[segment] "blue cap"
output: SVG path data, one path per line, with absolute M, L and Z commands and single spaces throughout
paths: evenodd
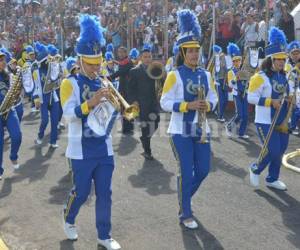
M 218 54 L 222 52 L 222 48 L 221 47 L 217 45 L 213 45 L 213 49 L 214 53 Z
M 177 16 L 179 28 L 179 35 L 177 38 L 177 43 L 179 47 L 192 48 L 200 48 L 200 46 L 199 42 L 201 38 L 201 28 L 199 24 L 198 20 L 196 16 L 192 11 L 188 9 L 184 9 L 177 12 Z
M 292 42 L 288 44 L 287 49 L 288 53 L 290 53 L 296 50 L 300 51 L 300 42 L 298 41 L 292 41 Z
M 102 57 L 101 49 L 105 44 L 105 40 L 103 36 L 104 29 L 101 27 L 99 19 L 93 15 L 80 15 L 80 35 L 77 40 L 76 49 L 77 54 L 83 58 L 87 63 L 98 64 Z
M 48 53 L 49 55 L 54 57 L 55 56 L 58 54 L 58 50 L 53 44 L 49 44 L 47 47 Z
M 34 53 L 34 48 L 31 46 L 29 45 L 25 47 L 25 50 L 27 55 L 34 54 L 35 52 Z
M 109 52 L 113 52 L 114 51 L 114 47 L 112 43 L 109 43 L 106 47 L 106 51 Z
M 287 57 L 286 48 L 287 44 L 287 40 L 285 35 L 283 31 L 275 27 L 272 27 L 269 31 L 269 35 L 268 40 L 269 38 L 269 44 L 265 49 L 265 51 L 266 57 L 270 57 L 270 56 L 275 59 L 286 59 Z
M 129 58 L 133 60 L 137 60 L 140 54 L 139 52 L 136 48 L 132 48 L 129 53 Z
M 146 42 L 143 46 L 142 51 L 141 49 L 142 54 L 144 52 L 152 52 L 152 45 L 147 43 Z
M 105 53 L 105 58 L 106 62 L 110 62 L 114 60 L 114 56 L 112 52 L 110 51 L 109 51 Z
M 36 57 L 38 62 L 41 62 L 45 60 L 48 56 L 48 51 L 46 46 L 40 43 L 36 43 L 36 47 L 37 57 Z
M 241 52 L 239 47 L 234 43 L 229 43 L 229 45 L 227 47 L 227 54 L 230 55 L 233 61 L 236 60 L 241 59 Z
M 76 63 L 77 59 L 73 57 L 68 57 L 66 61 L 66 67 L 69 73 L 71 73 L 72 70 L 76 67 Z

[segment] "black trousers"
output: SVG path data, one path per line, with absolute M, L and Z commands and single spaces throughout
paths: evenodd
M 153 113 L 149 116 L 154 119 L 141 120 L 141 131 L 142 135 L 140 138 L 143 148 L 145 153 L 150 154 L 151 154 L 151 139 L 153 135 L 157 129 L 160 121 L 160 117 L 158 113 Z

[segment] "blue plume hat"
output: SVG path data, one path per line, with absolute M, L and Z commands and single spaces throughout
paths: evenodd
M 0 49 L 0 56 L 6 56 L 5 50 L 7 50 L 3 47 L 1 48 Z
M 114 51 L 114 47 L 112 43 L 109 43 L 106 47 L 106 51 L 109 52 L 113 52 Z
M 177 55 L 179 51 L 179 47 L 176 42 L 173 44 L 173 50 L 172 51 L 174 56 L 178 56 Z
M 179 27 L 179 35 L 177 38 L 177 43 L 179 47 L 192 48 L 200 48 L 200 44 L 199 42 L 201 38 L 201 28 L 199 24 L 198 20 L 196 16 L 191 10 L 185 9 L 177 12 L 177 16 Z
M 90 64 L 99 64 L 102 59 L 102 54 L 101 49 L 105 44 L 105 40 L 103 36 L 104 29 L 101 27 L 99 19 L 93 15 L 80 15 L 80 35 L 77 40 L 76 49 L 78 56 L 82 57 L 83 61 Z
M 34 54 L 35 53 L 34 48 L 30 45 L 29 45 L 25 47 L 25 50 L 27 55 Z
M 132 48 L 129 53 L 129 58 L 133 60 L 137 60 L 140 54 L 139 52 L 136 48 Z
M 111 51 L 107 51 L 105 54 L 105 58 L 106 62 L 110 62 L 114 60 L 114 56 L 112 52 Z
M 5 57 L 6 62 L 7 64 L 11 64 L 17 61 L 16 60 L 15 57 L 14 59 L 12 53 L 5 48 L 4 47 L 0 49 L 0 55 L 4 55 Z
M 213 52 L 217 54 L 221 53 L 222 52 L 222 48 L 221 47 L 217 45 L 213 45 Z
M 46 46 L 40 43 L 36 43 L 37 60 L 39 62 L 43 62 L 46 58 L 47 60 L 48 55 L 48 51 Z
M 146 42 L 143 46 L 142 51 L 141 49 L 142 54 L 144 52 L 152 52 L 152 45 L 147 43 Z
M 287 57 L 286 48 L 287 44 L 287 40 L 285 35 L 283 31 L 275 27 L 271 27 L 269 31 L 269 35 L 268 40 L 269 40 L 269 44 L 265 49 L 266 58 L 271 56 L 274 59 L 286 59 Z
M 296 50 L 300 51 L 300 42 L 295 40 L 288 44 L 287 49 L 288 53 L 290 53 Z
M 230 55 L 233 61 L 237 60 L 241 60 L 242 58 L 240 48 L 234 43 L 229 43 L 229 45 L 227 47 L 227 54 Z
M 47 47 L 48 53 L 49 55 L 54 57 L 55 56 L 58 54 L 58 50 L 53 44 L 49 44 Z
M 76 67 L 76 63 L 77 59 L 73 57 L 68 57 L 66 61 L 66 67 L 69 73 L 71 73 L 72 70 Z

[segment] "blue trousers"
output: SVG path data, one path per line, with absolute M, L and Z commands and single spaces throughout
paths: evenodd
M 228 93 L 227 89 L 222 86 L 223 83 L 224 85 L 224 79 L 218 81 L 222 81 L 221 85 L 217 85 L 217 89 L 218 95 L 219 100 L 217 108 L 218 116 L 219 119 L 223 119 L 224 117 L 224 112 L 226 108 L 228 101 Z
M 24 113 L 23 104 L 21 103 L 16 106 L 15 107 L 16 112 L 20 123 L 21 123 L 23 116 Z
M 290 127 L 292 130 L 296 129 L 296 127 L 300 119 L 300 108 L 296 107 L 293 112 L 291 119 Z
M 199 137 L 188 137 L 177 134 L 171 136 L 170 140 L 173 152 L 178 163 L 179 167 L 179 172 L 177 180 L 178 197 L 180 209 L 180 220 L 182 221 L 189 218 L 193 216 L 191 208 L 191 200 L 193 195 L 195 194 L 203 180 L 207 177 L 210 167 L 210 143 L 203 144 L 199 143 Z
M 102 240 L 108 239 L 110 238 L 111 222 L 111 208 L 112 204 L 111 195 L 112 195 L 111 184 L 112 176 L 114 168 L 114 161 L 113 156 L 107 156 L 97 159 L 75 160 L 71 160 L 73 175 L 73 183 L 74 185 L 69 197 L 65 211 L 65 221 L 73 225 L 81 207 L 87 199 L 91 189 L 92 180 L 94 181 L 96 198 L 96 226 L 98 233 L 98 238 Z
M 239 124 L 240 122 L 240 125 L 238 133 L 239 136 L 243 136 L 245 133 L 247 128 L 248 120 L 248 106 L 247 95 L 245 95 L 245 97 L 240 96 L 242 95 L 236 95 L 238 96 L 233 96 L 235 105 L 236 113 L 233 118 L 229 121 L 229 125 L 227 126 L 231 126 L 232 123 Z
M 62 118 L 63 112 L 60 100 L 60 89 L 57 89 L 56 92 L 59 99 L 59 105 L 58 118 L 58 122 L 60 122 Z
M 4 128 L 6 125 L 11 141 L 10 161 L 14 161 L 18 159 L 18 152 L 21 144 L 22 138 L 19 121 L 16 111 L 10 111 L 10 112 L 7 119 L 5 121 L 0 115 L 0 175 L 2 175 L 4 171 L 2 164 L 3 164 L 3 156 L 4 136 Z
M 57 140 L 58 128 L 57 130 L 59 111 L 59 103 L 57 102 L 52 102 L 51 105 L 49 103 L 45 102 L 41 104 L 40 112 L 41 114 L 41 122 L 38 135 L 38 138 L 41 139 L 44 137 L 44 133 L 49 121 L 49 116 L 48 112 L 50 112 L 51 127 L 50 138 L 50 144 L 55 144 Z
M 261 162 L 260 162 L 258 166 L 252 167 L 252 171 L 256 174 L 260 174 L 268 165 L 269 167 L 269 172 L 266 178 L 266 182 L 272 182 L 277 181 L 279 177 L 282 160 L 283 155 L 287 148 L 289 139 L 289 134 L 281 133 L 275 130 L 274 130 L 270 139 L 269 143 L 267 147 L 267 151 Z M 268 132 L 270 128 L 270 124 L 258 124 L 257 122 L 256 126 L 258 135 L 262 144 L 264 142 Z

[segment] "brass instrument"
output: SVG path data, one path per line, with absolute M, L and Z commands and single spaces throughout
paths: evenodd
M 288 163 L 289 160 L 296 157 L 300 157 L 300 148 L 295 151 L 284 155 L 282 161 L 282 165 L 287 168 L 296 172 L 300 173 L 300 168 L 292 165 L 293 164 Z
M 254 164 L 256 166 L 257 166 L 262 162 L 263 158 L 267 155 L 268 151 L 268 145 L 272 135 L 277 121 L 279 117 L 279 115 L 282 109 L 284 102 L 285 99 L 283 95 L 280 100 L 280 106 L 276 111 L 274 116 L 270 127 L 264 142 L 260 152 L 259 156 L 257 160 Z
M 62 76 L 59 62 L 56 57 L 48 56 L 47 63 L 48 61 L 48 68 L 45 82 L 43 90 L 43 93 L 46 94 L 51 92 L 54 90 L 58 89 L 60 86 L 60 77 Z
M 146 72 L 149 77 L 154 80 L 155 80 L 155 89 L 158 97 L 160 97 L 162 93 L 162 87 L 161 80 L 165 77 L 166 73 L 164 65 L 160 62 L 158 61 L 154 61 L 147 67 L 147 71 Z
M 237 73 L 236 75 L 238 80 L 242 81 L 245 86 L 244 93 L 243 91 L 243 96 L 244 98 L 247 92 L 249 81 L 252 75 L 254 75 L 258 66 L 258 49 L 254 48 L 248 48 L 247 52 L 246 50 L 246 55 L 243 62 L 242 67 Z
M 200 142 L 201 144 L 208 143 L 206 131 L 206 111 L 202 111 L 198 110 L 198 119 L 197 124 L 199 128 L 200 128 L 202 133 L 201 134 Z M 198 75 L 198 78 L 199 86 L 197 91 L 198 95 L 198 100 L 205 101 L 206 97 L 205 88 L 205 86 L 200 83 L 200 75 Z
M 105 87 L 109 89 L 111 94 L 109 98 L 109 101 L 114 107 L 117 111 L 122 112 L 122 116 L 129 121 L 134 119 L 138 116 L 140 111 L 138 106 L 134 104 L 130 105 L 128 103 L 113 85 L 106 77 L 105 77 L 101 79 L 104 86 Z
M 14 80 L 8 91 L 5 96 L 3 101 L 0 107 L 0 115 L 1 115 L 5 118 L 3 119 L 7 119 L 9 113 L 11 109 L 15 105 L 19 98 L 22 90 L 22 72 L 21 68 L 18 68 L 17 71 L 16 75 L 14 76 Z
M 297 70 L 297 67 L 298 69 L 300 65 L 296 65 L 289 76 L 289 77 L 288 81 L 292 81 L 294 88 L 294 89 L 291 101 L 289 105 L 288 111 L 284 120 L 281 124 L 276 126 L 275 129 L 280 132 L 285 134 L 289 133 L 289 121 L 292 115 L 293 111 L 296 101 L 297 93 L 297 89 L 299 86 L 299 74 Z

